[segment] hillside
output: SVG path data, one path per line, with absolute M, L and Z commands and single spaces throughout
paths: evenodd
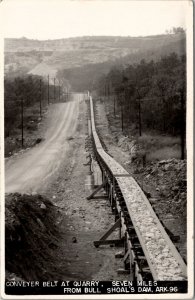
M 136 62 L 143 58 L 148 59 L 154 59 L 167 53 L 174 52 L 181 54 L 185 52 L 185 34 L 182 33 L 178 34 L 168 34 L 144 37 L 110 37 L 110 36 L 67 38 L 68 39 L 48 40 L 42 41 L 23 38 L 19 39 L 5 39 L 5 74 L 11 76 L 16 76 L 24 73 L 28 73 L 46 76 L 47 75 L 55 76 L 59 70 L 71 70 L 74 74 L 77 68 L 82 75 L 83 70 L 88 76 L 88 72 L 84 69 L 88 68 L 100 70 L 100 74 L 106 72 L 112 63 L 116 63 L 123 64 Z M 81 88 L 80 84 L 76 84 L 79 89 Z
M 104 36 L 96 36 L 82 37 L 70 38 L 54 40 L 33 40 L 25 38 L 13 39 L 15 38 L 5 38 L 5 52 L 15 52 L 38 51 L 67 51 L 67 52 L 75 50 L 104 49 L 122 49 L 127 51 L 131 50 L 135 51 L 143 47 L 147 48 L 153 46 L 157 43 L 161 46 L 168 43 L 180 40 L 183 36 L 182 32 L 178 34 L 168 34 L 152 36 L 142 37 L 138 37 Z
M 156 41 L 153 45 L 153 47 L 146 47 L 141 48 L 137 51 L 128 55 L 118 58 L 114 60 L 110 59 L 104 62 L 93 64 L 95 63 L 91 63 L 80 66 L 76 66 L 72 68 L 67 68 L 67 65 L 65 68 L 58 71 L 58 76 L 62 78 L 62 77 L 69 81 L 72 87 L 76 91 L 80 91 L 84 89 L 91 90 L 95 87 L 97 80 L 103 75 L 109 72 L 112 67 L 120 66 L 125 66 L 130 64 L 139 63 L 143 58 L 147 62 L 152 60 L 157 61 L 163 56 L 168 55 L 173 52 L 174 52 L 180 56 L 186 53 L 185 44 L 185 37 L 180 35 L 180 39 L 173 38 L 172 42 L 167 43 L 165 39 Z

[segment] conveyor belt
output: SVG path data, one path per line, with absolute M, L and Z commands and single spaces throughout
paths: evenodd
M 125 238 L 127 255 L 129 257 L 130 269 L 134 263 L 135 268 L 141 268 L 137 274 L 141 274 L 139 279 L 143 279 L 144 269 L 147 273 L 151 273 L 153 279 L 156 280 L 170 281 L 175 280 L 187 280 L 187 268 L 181 256 L 172 242 L 166 232 L 145 195 L 138 184 L 128 172 L 104 150 L 96 131 L 93 104 L 92 98 L 90 96 L 91 125 L 96 157 L 102 171 L 108 180 L 106 188 L 109 190 L 109 194 L 112 200 L 112 207 L 116 210 L 117 214 L 121 216 L 122 230 L 123 237 Z M 147 263 L 143 264 L 146 259 Z M 144 265 L 144 268 L 139 267 Z

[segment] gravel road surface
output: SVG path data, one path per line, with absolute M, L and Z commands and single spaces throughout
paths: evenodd
M 51 177 L 59 167 L 60 164 L 66 153 L 69 148 L 69 141 L 75 133 L 77 124 L 77 120 L 79 112 L 79 102 L 84 99 L 84 95 L 76 94 L 72 96 L 72 101 L 65 103 L 61 103 L 51 104 L 45 122 L 46 129 L 43 138 L 45 140 L 35 147 L 9 159 L 5 165 L 5 193 L 16 192 L 31 192 L 43 190 Z

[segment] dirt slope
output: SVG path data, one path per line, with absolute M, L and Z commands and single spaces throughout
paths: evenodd
M 75 95 L 73 101 L 66 103 L 59 103 L 51 105 L 47 118 L 45 126 L 46 127 L 44 141 L 35 147 L 21 155 L 12 158 L 7 161 L 5 167 L 5 193 L 14 192 L 30 192 L 45 189 L 45 185 L 50 177 L 59 166 L 66 152 L 69 148 L 69 140 L 72 135 L 74 135 L 76 129 L 79 103 L 83 96 L 79 95 Z

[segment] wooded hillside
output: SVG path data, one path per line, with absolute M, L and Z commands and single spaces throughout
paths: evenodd
M 152 59 L 149 63 L 142 59 L 139 64 L 131 64 L 126 67 L 114 67 L 105 75 L 100 78 L 97 84 L 97 92 L 99 96 L 104 96 L 112 102 L 113 116 L 120 115 L 121 123 L 121 128 L 123 132 L 133 131 L 141 136 L 143 132 L 149 130 L 161 132 L 164 134 L 181 135 L 183 146 L 184 148 L 185 130 L 186 100 L 186 59 L 185 55 L 179 56 L 175 53 L 171 53 L 170 55 L 164 56 L 159 60 L 155 62 Z

